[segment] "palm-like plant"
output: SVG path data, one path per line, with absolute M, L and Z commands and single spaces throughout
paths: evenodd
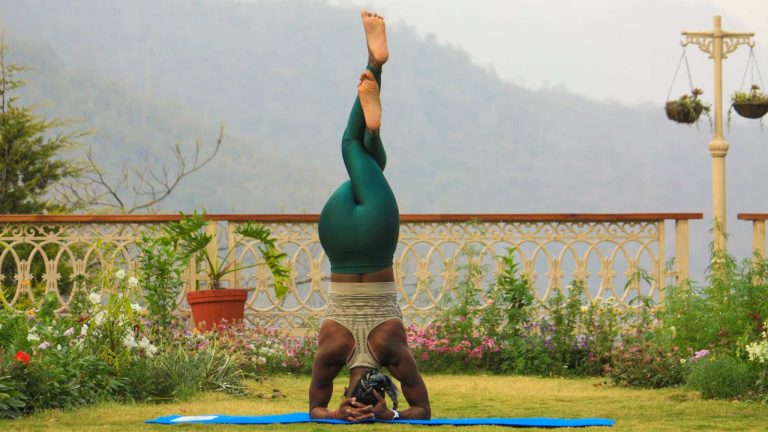
M 207 248 L 213 237 L 202 229 L 206 226 L 205 214 L 195 212 L 190 215 L 184 215 L 181 220 L 167 224 L 163 229 L 165 236 L 170 239 L 180 254 L 180 259 L 187 263 L 193 257 L 206 266 L 208 275 L 211 281 L 211 290 L 220 288 L 222 277 L 227 274 L 256 266 L 259 264 L 237 265 L 236 260 L 229 260 L 235 248 L 230 249 L 223 257 L 219 257 L 217 253 L 211 254 Z M 289 277 L 289 269 L 280 262 L 288 255 L 278 249 L 270 235 L 269 229 L 253 222 L 248 222 L 238 226 L 235 232 L 240 235 L 261 242 L 259 249 L 267 266 L 273 275 L 276 296 L 281 299 L 287 292 L 287 284 Z

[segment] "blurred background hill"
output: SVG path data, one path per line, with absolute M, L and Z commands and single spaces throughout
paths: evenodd
M 196 140 L 213 147 L 221 124 L 225 125 L 224 144 L 213 162 L 187 180 L 163 207 L 163 212 L 205 208 L 210 212 L 274 213 L 319 212 L 326 198 L 346 176 L 339 152 L 339 140 L 367 55 L 357 10 L 315 2 L 292 1 L 251 3 L 193 0 L 109 2 L 77 0 L 0 0 L 0 19 L 11 61 L 31 66 L 20 102 L 38 105 L 38 113 L 80 120 L 78 125 L 96 132 L 87 140 L 100 164 L 113 174 L 124 160 L 130 164 L 160 163 L 171 157 L 168 146 L 178 142 L 191 147 Z M 467 53 L 420 35 L 404 24 L 391 23 L 388 28 L 392 56 L 384 71 L 382 89 L 384 113 L 382 134 L 389 158 L 387 173 L 403 213 L 655 212 L 704 211 L 706 220 L 691 225 L 693 271 L 703 269 L 711 207 L 711 162 L 707 146 L 711 133 L 706 118 L 696 127 L 682 127 L 665 119 L 660 99 L 656 105 L 624 105 L 617 102 L 599 102 L 558 88 L 532 89 L 501 80 L 492 70 L 472 63 Z M 735 213 L 767 211 L 768 183 L 762 178 L 768 154 L 765 135 L 754 124 L 736 123 L 727 136 L 732 145 L 728 158 L 729 229 L 735 236 L 731 249 L 745 256 L 751 244 L 751 226 L 735 219 Z

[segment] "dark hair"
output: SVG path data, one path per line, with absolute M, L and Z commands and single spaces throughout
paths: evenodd
M 391 379 L 387 376 L 379 373 L 377 369 L 370 368 L 366 370 L 365 374 L 352 390 L 350 396 L 355 398 L 360 402 L 367 405 L 375 405 L 378 401 L 373 392 L 375 389 L 383 398 L 387 393 L 392 400 L 392 409 L 397 409 L 398 403 L 398 389 Z

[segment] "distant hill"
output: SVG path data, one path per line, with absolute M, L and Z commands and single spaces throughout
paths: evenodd
M 47 104 L 46 112 L 81 118 L 100 133 L 95 142 L 106 165 L 122 159 L 146 160 L 175 139 L 212 141 L 222 121 L 229 131 L 221 155 L 203 172 L 191 179 L 168 205 L 171 210 L 204 206 L 210 211 L 265 212 L 318 212 L 327 196 L 345 176 L 339 153 L 339 138 L 354 95 L 357 76 L 366 64 L 365 44 L 357 12 L 314 2 L 289 1 L 253 3 L 193 0 L 142 0 L 113 2 L 74 0 L 0 0 L 0 19 L 12 44 L 12 58 L 37 66 L 26 95 L 31 101 Z M 384 108 L 383 135 L 390 159 L 387 171 L 403 212 L 610 212 L 705 211 L 711 208 L 711 161 L 707 146 L 711 133 L 705 120 L 698 129 L 675 125 L 664 118 L 661 98 L 657 106 L 629 107 L 614 103 L 599 103 L 555 88 L 535 91 L 501 81 L 493 72 L 472 64 L 466 53 L 418 36 L 408 27 L 389 25 L 392 58 L 385 68 L 382 87 Z M 742 245 L 749 245 L 749 225 L 734 219 L 737 211 L 768 211 L 768 183 L 762 179 L 768 154 L 765 135 L 755 125 L 741 122 L 727 136 L 732 145 L 728 160 L 730 226 Z M 704 222 L 692 228 L 702 250 L 709 239 Z

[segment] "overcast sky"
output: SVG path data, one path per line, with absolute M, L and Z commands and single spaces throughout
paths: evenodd
M 433 35 L 438 42 L 465 50 L 477 64 L 494 70 L 504 80 L 531 88 L 560 86 L 572 92 L 600 100 L 615 100 L 630 104 L 646 103 L 659 104 L 667 97 L 681 52 L 681 30 L 702 31 L 711 29 L 713 15 L 722 15 L 724 30 L 739 32 L 755 32 L 757 58 L 768 81 L 768 11 L 768 0 L 372 0 L 307 0 L 355 8 L 369 8 L 381 12 L 391 25 L 408 25 L 421 35 Z M 709 101 L 713 91 L 711 59 L 691 45 L 687 51 L 695 86 L 701 87 Z M 725 101 L 732 91 L 739 89 L 746 66 L 749 47 L 740 47 L 724 64 Z M 687 77 L 682 71 L 673 88 L 673 96 L 688 91 Z M 270 0 L 239 0 L 244 1 L 274 1 Z

